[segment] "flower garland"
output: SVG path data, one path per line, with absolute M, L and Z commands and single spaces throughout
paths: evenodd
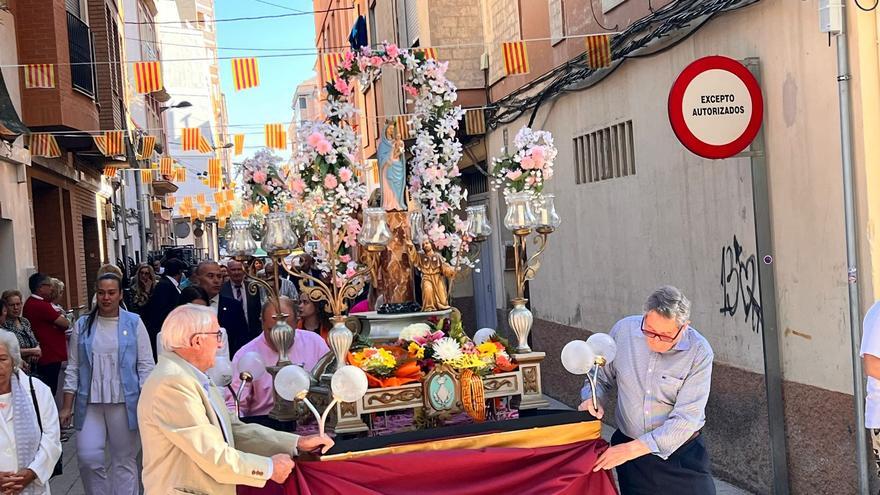
M 353 129 L 345 123 L 355 119 L 358 111 L 351 102 L 355 79 L 364 87 L 378 78 L 383 67 L 393 67 L 407 71 L 407 80 L 403 87 L 415 108 L 409 123 L 415 131 L 415 140 L 409 185 L 410 196 L 422 206 L 427 236 L 449 262 L 468 249 L 467 224 L 456 218 L 455 213 L 466 199 L 466 190 L 461 186 L 458 164 L 462 155 L 462 146 L 455 137 L 464 111 L 453 104 L 457 98 L 456 86 L 444 76 L 449 65 L 400 48 L 393 44 L 384 43 L 376 49 L 365 47 L 359 52 L 347 51 L 338 68 L 338 78 L 325 84 L 328 98 L 325 110 L 327 122 L 303 124 L 297 133 L 301 147 L 294 159 L 298 169 L 288 183 L 293 194 L 305 200 L 309 195 L 318 208 L 333 217 L 334 227 L 343 230 L 347 247 L 353 246 L 360 228 L 357 215 L 367 199 L 365 186 L 357 179 L 356 159 L 359 141 Z
M 493 159 L 492 180 L 494 189 L 503 189 L 505 197 L 510 193 L 528 191 L 535 197 L 543 190 L 544 182 L 553 177 L 553 163 L 557 155 L 557 150 L 553 142 L 552 134 L 547 131 L 536 131 L 524 126 L 518 131 L 514 141 L 515 152 Z

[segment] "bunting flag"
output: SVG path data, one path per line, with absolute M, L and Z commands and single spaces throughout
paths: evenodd
M 339 76 L 338 71 L 338 66 L 344 61 L 344 54 L 339 52 L 334 52 L 332 53 L 326 53 L 322 55 L 322 64 L 325 83 L 332 82 L 336 80 Z
M 414 48 L 411 50 L 415 53 L 419 53 L 423 54 L 426 60 L 431 59 L 438 60 L 437 48 L 427 47 L 422 48 Z
M 138 62 L 134 64 L 135 82 L 136 92 L 141 94 L 156 92 L 162 89 L 163 85 L 160 64 L 158 61 L 152 61 L 150 62 Z
M 219 205 L 223 203 L 224 201 L 224 192 L 222 191 L 218 191 L 213 193 L 213 198 L 215 203 Z
M 24 66 L 24 71 L 25 89 L 51 88 L 56 88 L 54 64 L 30 64 Z
M 408 123 L 409 119 L 409 115 L 400 115 L 395 117 L 397 130 L 401 140 L 407 140 L 412 138 L 410 128 Z
M 160 171 L 160 175 L 165 176 L 171 177 L 174 173 L 173 166 L 173 159 L 170 157 L 162 157 L 160 160 L 160 165 L 159 167 Z
M 149 159 L 152 155 L 155 149 L 156 137 L 154 136 L 144 136 L 141 142 L 141 151 L 138 158 L 141 159 Z
M 243 154 L 245 134 L 236 134 L 233 136 L 234 142 L 234 153 L 236 156 Z
M 165 197 L 165 202 L 167 207 L 172 208 L 175 206 L 176 202 L 176 196 L 170 194 L 166 194 Z
M 51 158 L 56 158 L 61 156 L 60 148 L 54 136 L 46 133 L 33 133 L 30 137 L 30 151 L 32 156 Z
M 151 203 L 151 209 L 154 214 L 158 214 L 160 213 L 162 208 L 162 204 L 160 200 L 152 200 Z
M 480 135 L 485 134 L 486 130 L 485 121 L 485 115 L 483 109 L 470 109 L 465 112 L 465 130 L 467 135 Z
M 209 177 L 212 176 L 221 177 L 221 163 L 220 159 L 208 159 L 208 173 Z
M 233 189 L 226 189 L 224 193 L 225 193 L 225 200 L 228 202 L 233 202 L 235 198 Z
M 105 131 L 104 136 L 104 141 L 105 147 L 104 154 L 107 156 L 125 155 L 124 146 L 124 131 L 118 130 L 113 131 Z
M 266 147 L 282 150 L 286 148 L 286 132 L 284 129 L 282 124 L 278 123 L 279 124 L 266 124 L 265 129 Z
M 226 227 L 227 219 L 224 217 L 223 217 L 218 220 L 218 227 L 219 229 L 223 229 Z
M 209 175 L 208 180 L 208 184 L 207 184 L 209 188 L 216 190 L 220 188 L 222 184 L 222 180 L 220 176 L 217 176 Z
M 529 73 L 529 66 L 526 45 L 522 40 L 517 42 L 506 42 L 502 43 L 502 49 L 504 61 L 505 75 L 520 74 L 525 74 Z
M 215 149 L 209 142 L 205 137 L 200 135 L 199 138 L 198 146 L 197 148 L 199 152 L 204 153 L 212 153 Z
M 186 196 L 183 198 L 182 205 L 182 209 L 192 209 L 193 205 L 193 201 L 192 196 Z
M 611 45 L 611 36 L 606 34 L 601 35 L 591 36 L 586 38 L 587 63 L 588 67 L 595 70 L 598 69 L 610 67 L 612 62 Z
M 153 175 L 153 171 L 151 170 L 142 170 L 140 171 L 141 175 L 141 179 L 142 183 L 147 184 L 148 184 L 152 183 Z
M 106 156 L 108 155 L 106 149 L 106 141 L 105 136 L 101 135 L 96 135 L 98 136 L 93 136 L 93 140 L 99 152 Z
M 182 141 L 182 145 L 183 151 L 189 151 L 198 149 L 199 144 L 201 136 L 200 128 L 184 128 L 183 131 Z
M 256 58 L 235 58 L 231 60 L 235 90 L 237 91 L 254 87 L 259 86 L 259 76 Z
M 109 166 L 105 166 L 103 170 L 103 175 L 109 178 L 113 178 L 117 173 L 117 167 Z
M 177 167 L 174 171 L 174 181 L 177 182 L 185 182 L 186 180 L 186 168 L 181 166 Z

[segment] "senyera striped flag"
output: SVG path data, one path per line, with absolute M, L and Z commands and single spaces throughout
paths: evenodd
M 160 175 L 165 176 L 172 177 L 174 174 L 173 163 L 173 159 L 170 157 L 162 157 L 160 160 Z
M 103 151 L 106 156 L 116 156 L 124 154 L 124 131 L 120 130 L 114 130 L 112 131 L 105 131 L 104 136 L 104 145 L 105 149 Z
M 234 140 L 234 155 L 238 155 L 242 154 L 244 147 L 245 134 L 236 134 L 233 136 Z
M 322 62 L 324 78 L 325 83 L 331 83 L 337 79 L 339 75 L 338 72 L 338 66 L 344 61 L 344 54 L 340 52 L 334 52 L 330 53 L 324 53 L 322 56 Z
M 504 61 L 505 75 L 520 74 L 525 74 L 529 73 L 529 64 L 527 51 L 525 42 L 521 41 L 515 42 L 506 42 L 502 43 L 502 49 Z
M 55 77 L 55 68 L 54 64 L 29 64 L 24 66 L 25 89 L 50 88 L 56 88 Z
M 594 69 L 606 68 L 611 66 L 612 59 L 611 46 L 611 36 L 607 34 L 588 36 L 585 41 L 587 54 L 587 64 L 589 68 Z
M 198 149 L 199 142 L 201 137 L 200 128 L 194 127 L 192 128 L 184 128 L 182 136 L 182 145 L 183 151 L 189 151 Z
M 259 86 L 259 76 L 256 58 L 250 58 L 235 58 L 231 60 L 232 66 L 234 85 L 235 90 L 241 90 Z
M 134 64 L 135 82 L 136 93 L 149 93 L 156 92 L 162 89 L 163 85 L 160 63 L 157 61 L 149 62 L 138 62 Z
M 286 148 L 286 132 L 284 129 L 282 124 L 277 123 L 275 124 L 266 124 L 265 127 L 266 147 L 274 149 L 280 149 L 282 150 Z
M 149 159 L 154 151 L 156 140 L 156 136 L 144 136 L 141 142 L 141 151 L 139 157 L 141 159 Z
M 54 136 L 47 133 L 34 133 L 30 135 L 30 151 L 33 156 L 51 158 L 56 158 L 61 156 L 60 148 Z

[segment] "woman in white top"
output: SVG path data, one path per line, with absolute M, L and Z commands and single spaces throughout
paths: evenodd
M 91 495 L 137 495 L 139 491 L 137 459 L 138 447 L 137 403 L 139 399 L 141 387 L 154 366 L 148 333 L 139 315 L 120 309 L 123 293 L 120 278 L 111 272 L 99 277 L 96 286 L 96 305 L 87 317 L 79 319 L 69 342 L 68 363 L 64 385 L 64 402 L 60 415 L 62 426 L 68 426 L 72 421 L 77 432 L 77 455 L 81 478 L 85 491 Z M 104 461 L 108 445 L 110 461 L 109 471 Z
M 49 479 L 62 452 L 57 410 L 49 387 L 37 379 L 30 377 L 21 371 L 22 362 L 17 338 L 10 332 L 0 329 L 0 493 L 11 493 L 27 495 L 49 494 Z

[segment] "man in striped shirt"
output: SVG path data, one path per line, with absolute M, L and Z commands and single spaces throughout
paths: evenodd
M 705 408 L 710 391 L 713 351 L 705 338 L 689 326 L 690 302 L 677 288 L 666 286 L 658 289 L 647 299 L 643 314 L 622 319 L 609 332 L 617 344 L 616 358 L 600 371 L 596 391 L 599 399 L 617 387 L 617 430 L 610 441 L 612 445 L 599 458 L 593 471 L 616 468 L 622 495 L 715 495 L 709 459 L 700 431 L 705 422 Z M 593 404 L 591 387 L 588 380 L 581 392 L 583 401 L 578 408 L 601 419 L 605 413 L 600 404 Z

